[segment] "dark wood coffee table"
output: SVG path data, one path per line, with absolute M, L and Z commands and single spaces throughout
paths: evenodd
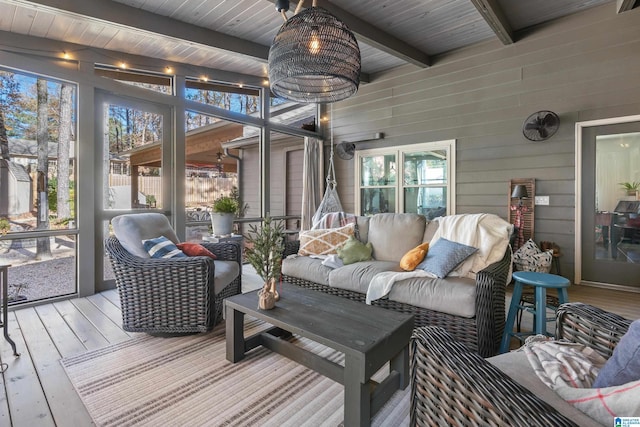
M 288 284 L 283 284 L 280 299 L 273 310 L 259 310 L 257 291 L 233 296 L 225 299 L 226 321 L 226 358 L 235 363 L 244 357 L 245 352 L 262 345 L 344 385 L 344 426 L 369 426 L 371 418 L 397 389 L 405 389 L 409 381 L 409 355 L 408 346 L 413 327 L 413 316 L 376 307 Z M 345 354 L 345 366 L 334 363 L 284 340 L 292 334 L 301 335 Z M 245 313 L 273 325 L 270 329 L 246 338 L 243 332 Z M 371 377 L 389 360 L 391 374 L 381 383 L 372 382 Z

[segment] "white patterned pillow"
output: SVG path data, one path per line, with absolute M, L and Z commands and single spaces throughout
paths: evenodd
M 321 229 L 302 231 L 299 236 L 300 244 L 298 255 L 328 255 L 337 253 L 337 248 L 354 235 L 355 229 L 355 224 L 349 224 L 343 227 L 328 229 Z
M 513 258 L 514 267 L 516 271 L 528 271 L 548 273 L 550 271 L 553 257 L 553 252 L 552 250 L 544 252 L 541 251 L 533 240 L 530 239 L 514 253 Z

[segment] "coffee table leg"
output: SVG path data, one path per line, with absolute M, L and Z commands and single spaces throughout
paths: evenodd
M 226 314 L 226 356 L 227 360 L 234 363 L 239 361 L 244 358 L 244 348 L 245 344 L 244 339 L 244 313 L 236 310 L 228 306 L 225 306 Z
M 360 378 L 358 374 L 361 370 L 359 365 L 364 362 L 360 359 L 345 357 L 344 381 L 344 427 L 359 426 L 370 426 L 371 400 L 370 387 L 368 381 L 365 385 L 360 382 Z
M 397 371 L 400 375 L 400 381 L 399 388 L 403 390 L 406 388 L 409 383 L 409 349 L 408 344 L 394 357 L 390 361 L 390 371 Z

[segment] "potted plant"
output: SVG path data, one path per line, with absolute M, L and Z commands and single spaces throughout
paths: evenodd
M 622 187 L 626 191 L 628 195 L 636 195 L 636 193 L 640 188 L 640 182 L 632 181 L 634 182 L 627 182 L 619 183 Z
M 281 221 L 275 223 L 268 215 L 262 222 L 260 228 L 251 224 L 249 226 L 249 234 L 244 237 L 248 244 L 245 250 L 245 256 L 248 261 L 254 268 L 256 272 L 264 281 L 264 285 L 262 289 L 259 293 L 259 309 L 270 309 L 274 307 L 276 301 L 280 298 L 276 289 L 276 283 L 279 279 L 281 274 L 281 266 L 282 256 L 284 249 L 284 227 Z
M 234 219 L 238 209 L 238 203 L 236 198 L 229 196 L 221 196 L 215 200 L 212 207 L 211 220 L 214 234 L 219 235 L 228 235 L 232 233 Z

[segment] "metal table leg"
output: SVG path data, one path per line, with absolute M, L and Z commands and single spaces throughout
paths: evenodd
M 2 322 L 0 325 L 4 330 L 4 336 L 8 343 L 9 342 L 13 350 L 14 356 L 19 356 L 19 353 L 17 353 L 16 346 L 15 342 L 9 337 L 8 330 L 8 269 L 11 265 L 0 265 L 0 286 L 2 289 Z

